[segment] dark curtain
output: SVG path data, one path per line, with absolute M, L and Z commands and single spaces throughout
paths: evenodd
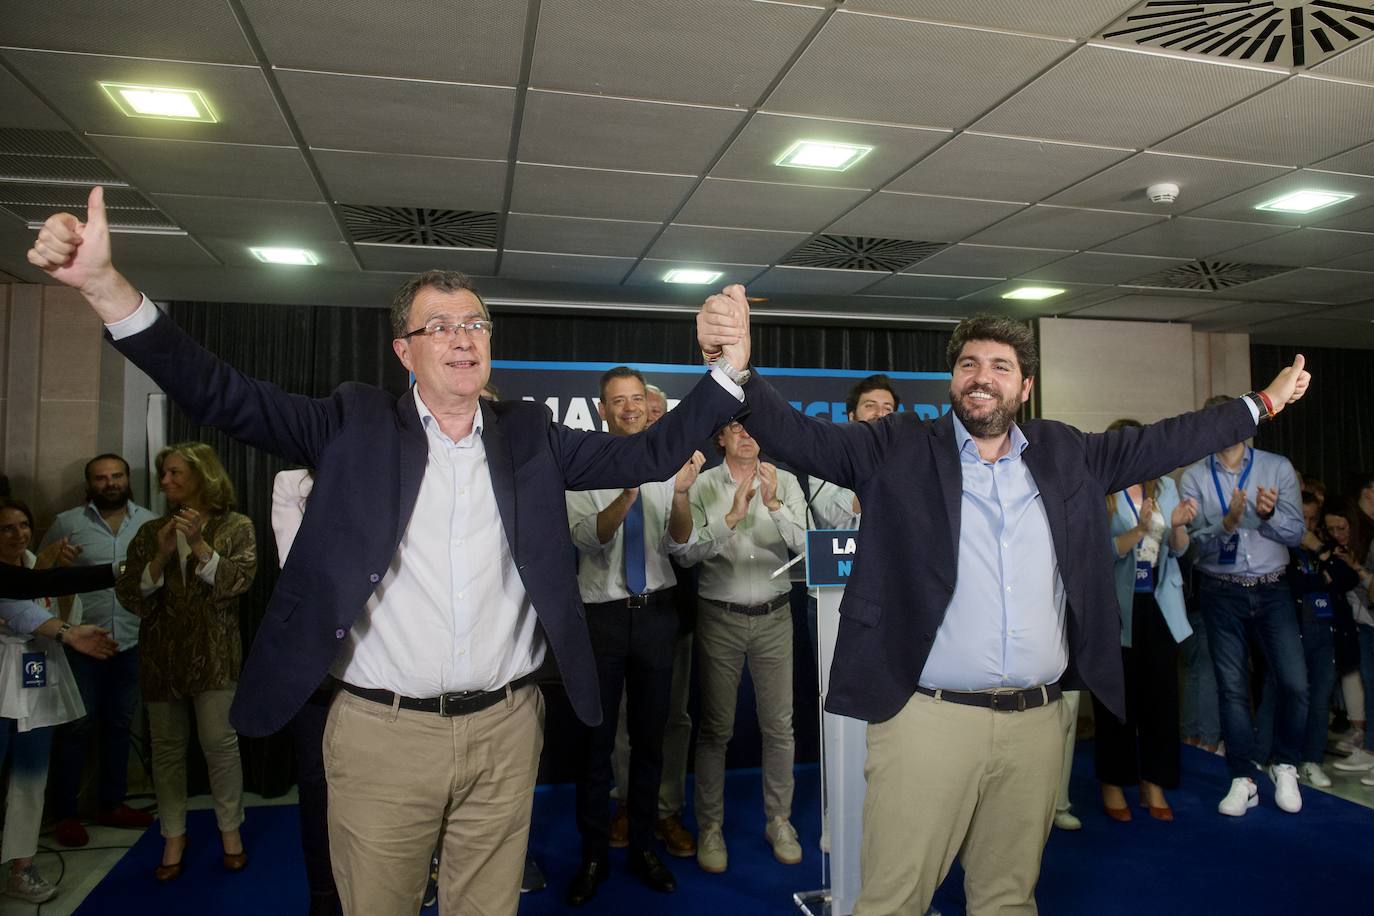
M 379 309 L 175 302 L 168 309 L 174 320 L 214 353 L 248 374 L 302 394 L 322 397 L 343 381 L 362 381 L 400 395 L 407 386 L 406 374 L 392 352 L 387 312 Z M 496 311 L 495 358 L 603 361 L 690 363 L 700 360 L 692 318 L 636 318 L 511 314 Z M 753 363 L 760 365 L 904 371 L 943 370 L 948 331 L 769 324 L 755 326 Z M 174 406 L 170 413 L 169 441 L 201 440 L 217 450 L 238 491 L 239 509 L 256 523 L 260 563 L 255 585 L 241 602 L 241 625 L 245 648 L 251 644 L 277 578 L 278 562 L 270 525 L 270 497 L 274 475 L 288 466 L 279 458 L 241 444 L 212 429 L 194 425 Z M 281 794 L 295 781 L 288 739 L 279 735 L 264 739 L 242 738 L 246 788 L 268 796 Z M 575 730 L 566 700 L 551 692 L 546 748 L 569 747 Z M 812 704 L 810 713 L 796 717 L 799 760 L 816 760 L 814 702 L 804 700 L 799 683 L 798 699 Z M 193 750 L 192 785 L 203 765 Z M 568 755 L 546 752 L 545 759 L 556 760 Z M 545 771 L 555 779 L 565 774 Z M 813 672 L 810 696 L 815 697 Z M 742 705 L 741 718 L 750 714 Z
M 1350 476 L 1374 468 L 1374 414 L 1369 405 L 1369 394 L 1374 391 L 1374 351 L 1352 349 L 1318 348 L 1255 344 L 1250 348 L 1253 383 L 1262 388 L 1301 350 L 1314 379 L 1306 397 L 1294 407 L 1283 412 L 1276 422 L 1262 426 L 1256 438 L 1256 446 L 1288 457 L 1298 471 L 1322 479 L 1329 494 L 1348 491 Z

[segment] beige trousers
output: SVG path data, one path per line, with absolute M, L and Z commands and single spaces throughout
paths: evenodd
M 450 916 L 512 916 L 516 913 L 527 845 L 533 795 L 543 737 L 544 701 L 539 689 L 526 685 L 490 708 L 469 715 L 450 717 L 389 707 L 340 691 L 330 709 L 324 737 L 330 847 L 334 875 L 346 916 L 414 916 L 419 910 L 435 845 L 440 844 L 439 909 Z
M 1067 709 L 1063 702 L 1020 712 L 994 712 L 915 694 L 893 719 L 868 725 L 865 799 L 861 863 L 862 889 L 853 916 L 921 916 L 929 908 L 934 893 L 958 855 L 964 868 L 968 916 L 1028 916 L 1037 912 L 1034 897 L 1045 842 L 1050 831 L 1062 765 Z
M 169 701 L 145 701 L 151 733 L 151 765 L 162 835 L 167 838 L 186 834 L 186 812 L 187 790 L 186 757 L 189 741 L 188 707 L 194 705 L 199 740 L 206 762 L 218 827 L 222 832 L 237 829 L 244 820 L 242 797 L 243 775 L 237 735 L 228 719 L 236 684 L 225 689 L 205 691 L 188 698 Z

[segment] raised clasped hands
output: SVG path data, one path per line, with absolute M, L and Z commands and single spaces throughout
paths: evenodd
M 748 367 L 751 351 L 749 320 L 749 306 L 743 285 L 733 284 L 724 288 L 722 292 L 707 297 L 697 316 L 697 330 L 698 342 L 704 357 L 711 359 L 722 356 L 738 371 Z

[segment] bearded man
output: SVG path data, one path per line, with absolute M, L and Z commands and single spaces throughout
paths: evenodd
M 117 602 L 113 587 L 82 596 L 82 622 L 107 628 L 119 647 L 114 657 L 103 661 L 68 649 L 67 656 L 88 715 L 64 726 L 58 731 L 52 771 L 57 819 L 54 835 L 62 846 L 79 847 L 88 844 L 90 836 L 78 816 L 78 796 L 90 738 L 95 727 L 100 729 L 100 754 L 96 819 L 101 825 L 142 829 L 152 824 L 152 816 L 125 804 L 131 721 L 137 706 L 139 676 L 137 647 L 140 619 Z M 143 523 L 156 517 L 154 513 L 132 501 L 129 465 L 120 455 L 107 453 L 92 458 L 85 466 L 86 503 L 59 514 L 43 540 L 43 548 L 65 539 L 64 551 L 76 565 L 107 565 L 124 562 L 127 547 Z

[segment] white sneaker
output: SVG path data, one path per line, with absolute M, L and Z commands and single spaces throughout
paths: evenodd
M 1251 808 L 1258 805 L 1258 791 L 1252 779 L 1245 777 L 1236 777 L 1232 781 L 1230 790 L 1217 807 L 1220 814 L 1236 817 L 1242 816 Z
M 1374 771 L 1372 771 L 1360 778 L 1360 784 L 1366 786 L 1374 786 Z
M 5 893 L 9 896 L 24 900 L 31 903 L 40 904 L 50 900 L 57 894 L 57 888 L 45 880 L 39 873 L 34 865 L 31 864 L 18 872 L 11 872 Z
M 1333 765 L 1336 769 L 1345 772 L 1363 772 L 1374 769 L 1374 755 L 1361 747 L 1354 750 L 1352 754 L 1344 759 L 1336 761 Z
M 1334 752 L 1338 755 L 1347 756 L 1363 748 L 1364 729 L 1352 728 L 1334 743 Z
M 709 824 L 700 830 L 698 838 L 697 860 L 700 867 L 706 872 L 716 874 L 726 871 L 728 864 L 728 855 L 720 825 Z
M 1298 784 L 1296 768 L 1290 764 L 1274 764 L 1269 769 L 1269 774 L 1275 785 L 1275 803 L 1282 810 L 1288 813 L 1298 813 L 1302 806 L 1302 800 Z
M 802 852 L 794 827 L 786 817 L 777 816 L 769 820 L 765 830 L 765 835 L 772 847 L 776 859 L 783 864 L 792 865 L 799 864 L 802 859 Z
M 1329 788 L 1332 784 L 1331 780 L 1324 771 L 1320 764 L 1309 762 L 1301 764 L 1301 773 L 1303 778 L 1311 785 L 1317 788 Z
M 1066 831 L 1076 831 L 1082 829 L 1082 821 L 1069 811 L 1065 810 L 1056 812 L 1053 822 L 1055 828 Z

